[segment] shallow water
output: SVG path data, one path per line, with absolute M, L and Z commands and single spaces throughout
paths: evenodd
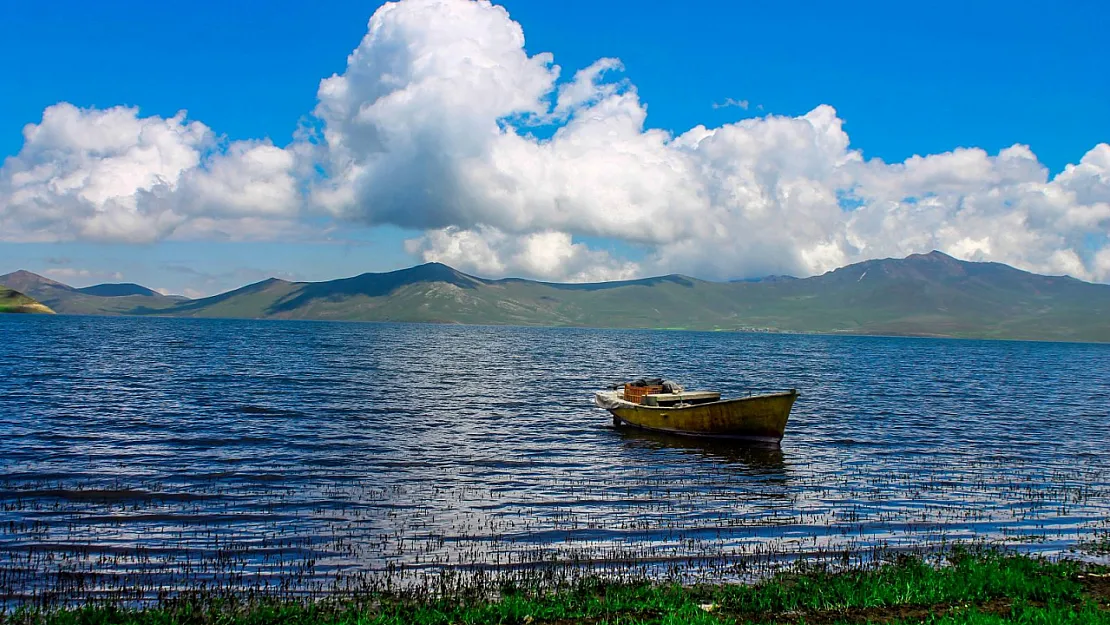
M 543 563 L 714 580 L 740 578 L 801 556 L 835 558 L 881 548 L 916 548 L 973 540 L 1057 555 L 1110 528 L 1110 346 L 857 337 L 337 323 L 125 318 L 0 316 L 0 595 L 10 598 L 55 591 L 63 597 L 116 588 L 153 592 L 211 584 L 226 588 L 267 586 L 285 591 L 418 579 L 423 571 L 530 570 Z M 800 391 L 781 449 L 749 448 L 614 430 L 608 414 L 591 406 L 591 391 L 618 380 L 656 373 L 730 395 L 795 387 Z

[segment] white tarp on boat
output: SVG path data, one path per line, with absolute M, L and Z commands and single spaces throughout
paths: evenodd
M 595 403 L 600 407 L 609 410 L 619 407 L 633 407 L 636 405 L 623 400 L 621 391 L 601 391 L 595 393 Z

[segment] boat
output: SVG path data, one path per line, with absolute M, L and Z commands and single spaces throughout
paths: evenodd
M 663 386 L 625 384 L 624 388 L 595 392 L 595 403 L 612 414 L 615 427 L 629 426 L 651 431 L 688 436 L 718 438 L 778 444 L 783 437 L 790 411 L 799 393 L 795 390 L 730 399 L 721 399 L 721 393 L 713 391 L 687 391 L 679 387 L 666 391 Z

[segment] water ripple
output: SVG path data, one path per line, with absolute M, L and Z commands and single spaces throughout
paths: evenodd
M 226 586 L 319 586 L 401 571 L 508 570 L 559 561 L 596 566 L 678 566 L 695 578 L 728 579 L 756 563 L 780 563 L 798 556 L 980 539 L 1053 555 L 1110 528 L 1110 400 L 1108 346 L 910 339 L 297 322 L 6 316 L 0 324 L 0 597 L 138 586 L 162 591 L 204 581 Z M 613 430 L 606 414 L 590 406 L 590 391 L 618 380 L 656 373 L 731 395 L 796 386 L 801 392 L 781 449 L 764 449 Z

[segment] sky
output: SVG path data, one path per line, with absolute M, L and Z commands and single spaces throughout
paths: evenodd
M 938 2 L 920 6 L 873 2 L 839 3 L 632 2 L 419 0 L 303 3 L 235 2 L 5 3 L 0 43 L 0 274 L 22 267 L 76 286 L 126 280 L 189 296 L 209 295 L 266 278 L 323 280 L 438 261 L 478 275 L 590 282 L 676 272 L 709 279 L 818 274 L 855 261 L 941 250 L 960 258 L 1003 262 L 1032 271 L 1110 283 L 1110 41 L 1110 8 L 1101 3 Z

